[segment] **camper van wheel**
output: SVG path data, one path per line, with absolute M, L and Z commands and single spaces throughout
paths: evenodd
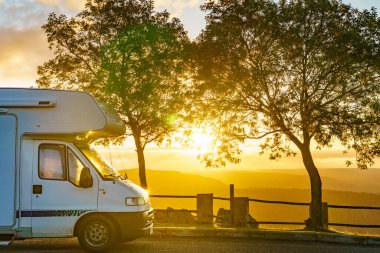
M 117 234 L 115 228 L 112 223 L 106 217 L 96 215 L 98 216 L 91 216 L 85 219 L 80 226 L 78 236 L 78 240 L 81 246 L 88 251 L 103 251 L 109 249 L 115 245 L 117 240 Z

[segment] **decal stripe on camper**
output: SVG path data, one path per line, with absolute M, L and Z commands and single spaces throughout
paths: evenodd
M 38 210 L 40 211 L 31 210 L 25 211 L 27 210 L 23 210 L 22 212 L 21 210 L 21 217 L 64 217 L 75 216 L 79 216 L 87 212 L 90 212 L 95 210 Z M 17 212 L 16 216 L 18 219 L 20 215 L 20 212 Z

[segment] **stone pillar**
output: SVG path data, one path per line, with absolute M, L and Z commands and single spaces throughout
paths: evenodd
M 322 205 L 322 226 L 323 230 L 328 230 L 328 221 L 329 223 L 328 214 L 328 204 L 327 202 L 323 202 Z
M 203 224 L 213 224 L 213 194 L 197 194 L 197 222 Z
M 237 227 L 246 227 L 248 226 L 249 216 L 249 198 L 247 197 L 235 197 L 233 202 L 234 206 L 234 226 Z

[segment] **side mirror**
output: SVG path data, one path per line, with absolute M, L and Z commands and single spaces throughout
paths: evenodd
M 81 172 L 79 186 L 83 188 L 89 188 L 93 186 L 93 179 L 91 175 L 90 169 L 86 167 L 84 167 Z

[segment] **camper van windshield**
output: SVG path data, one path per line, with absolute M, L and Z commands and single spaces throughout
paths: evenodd
M 110 179 L 116 179 L 121 178 L 120 174 L 105 161 L 103 157 L 97 152 L 87 144 L 79 144 L 81 145 L 76 145 L 80 150 L 92 164 L 102 176 L 103 178 Z

